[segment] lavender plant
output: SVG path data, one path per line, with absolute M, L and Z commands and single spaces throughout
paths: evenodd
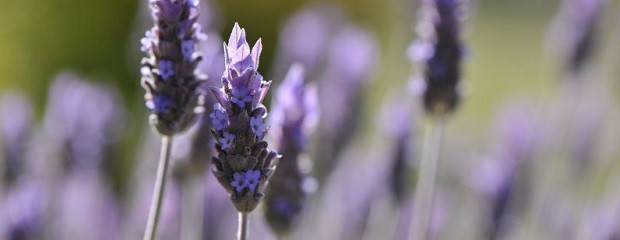
M 116 151 L 115 147 L 119 140 L 123 117 L 123 110 L 118 92 L 106 85 L 91 83 L 70 72 L 62 72 L 56 76 L 49 92 L 46 112 L 44 118 L 44 128 L 49 139 L 54 145 L 50 147 L 57 153 L 62 155 L 57 157 L 62 160 L 55 164 L 60 164 L 60 170 L 63 174 L 78 169 L 95 169 L 103 167 L 107 176 L 114 174 L 111 169 Z
M 588 61 L 592 56 L 597 46 L 599 36 L 597 27 L 601 17 L 601 13 L 604 9 L 605 1 L 601 0 L 566 0 L 562 2 L 560 10 L 552 23 L 551 36 L 553 43 L 552 47 L 560 58 L 564 63 L 566 71 L 574 73 L 580 72 Z
M 272 124 L 277 128 L 272 130 L 278 140 L 278 148 L 283 155 L 266 191 L 265 200 L 265 217 L 272 231 L 281 237 L 289 234 L 294 228 L 299 219 L 306 200 L 307 191 L 304 187 L 304 183 L 307 179 L 307 172 L 300 168 L 300 161 L 304 160 L 304 153 L 307 148 L 309 137 L 318 117 L 318 103 L 315 89 L 310 87 L 304 88 L 304 71 L 303 66 L 298 64 L 292 66 L 278 90 L 271 116 Z
M 206 77 L 197 73 L 196 68 L 202 58 L 195 50 L 197 42 L 204 37 L 200 32 L 200 25 L 196 23 L 199 15 L 198 9 L 199 5 L 199 0 L 152 0 L 150 3 L 155 26 L 147 32 L 142 40 L 142 49 L 149 55 L 142 60 L 142 84 L 146 91 L 145 99 L 146 105 L 150 112 L 150 123 L 158 133 L 162 135 L 162 147 L 151 211 L 144 239 L 155 239 L 160 207 L 165 186 L 172 138 L 173 135 L 187 130 L 195 121 L 199 114 L 204 111 L 204 94 L 199 88 Z
M 50 90 L 45 118 L 45 128 L 49 142 L 59 144 L 52 147 L 57 158 L 62 166 L 57 173 L 50 176 L 56 181 L 41 186 L 51 193 L 50 215 L 57 216 L 59 220 L 49 224 L 46 228 L 50 231 L 45 235 L 53 239 L 93 239 L 97 238 L 118 239 L 119 222 L 116 196 L 112 193 L 109 183 L 112 178 L 111 171 L 101 171 L 111 166 L 115 155 L 115 148 L 123 121 L 123 111 L 121 107 L 118 93 L 108 86 L 87 82 L 76 75 L 68 72 L 63 72 L 56 77 Z M 84 214 L 89 215 L 96 215 L 100 218 L 84 218 Z
M 229 39 L 228 44 L 224 43 L 226 68 L 222 78 L 223 87 L 219 88 L 213 87 L 211 89 L 218 102 L 210 116 L 213 124 L 212 133 L 216 140 L 215 147 L 217 154 L 211 160 L 213 173 L 220 183 L 230 194 L 230 199 L 239 213 L 240 218 L 239 239 L 247 239 L 247 221 L 248 213 L 254 210 L 263 196 L 263 190 L 277 163 L 279 156 L 276 151 L 268 149 L 268 143 L 263 140 L 269 128 L 265 121 L 267 110 L 262 102 L 271 84 L 271 81 L 264 81 L 262 76 L 258 73 L 259 59 L 262 49 L 261 39 L 250 49 L 246 39 L 245 30 L 235 24 Z
M 352 137 L 360 122 L 363 106 L 364 88 L 372 78 L 372 73 L 377 62 L 377 49 L 376 42 L 370 33 L 363 29 L 353 26 L 348 26 L 342 28 L 330 43 L 329 52 L 327 60 L 328 67 L 318 83 L 319 101 L 321 113 L 317 134 L 320 140 L 317 146 L 318 151 L 314 161 L 314 173 L 320 185 L 325 182 L 339 161 L 338 156 Z
M 182 132 L 191 126 L 197 117 L 203 110 L 203 94 L 198 88 L 206 78 L 196 72 L 196 67 L 203 58 L 195 49 L 198 41 L 204 38 L 200 32 L 200 27 L 196 22 L 199 15 L 198 10 L 198 0 L 151 0 L 152 16 L 155 22 L 155 26 L 146 32 L 145 36 L 141 41 L 143 45 L 141 49 L 149 55 L 142 60 L 142 84 L 147 93 L 145 94 L 146 106 L 150 112 L 150 122 L 157 132 L 164 136 L 170 136 Z
M 498 115 L 493 139 L 496 144 L 489 155 L 476 170 L 476 174 L 472 175 L 474 189 L 480 193 L 489 207 L 489 212 L 485 221 L 487 228 L 488 239 L 502 239 L 505 230 L 510 228 L 511 223 L 510 219 L 522 215 L 525 199 L 531 196 L 526 175 L 531 165 L 534 152 L 534 147 L 540 138 L 536 131 L 535 120 L 531 114 L 530 104 L 505 105 Z
M 432 28 L 417 27 L 420 40 L 413 47 L 419 55 L 414 58 L 423 63 L 425 87 L 423 95 L 424 106 L 428 114 L 433 118 L 430 126 L 430 132 L 426 132 L 420 166 L 420 173 L 414 197 L 415 204 L 414 206 L 415 218 L 412 224 L 411 239 L 426 239 L 427 228 L 430 216 L 437 168 L 441 150 L 444 124 L 446 115 L 454 111 L 460 99 L 458 88 L 461 76 L 461 62 L 463 50 L 463 45 L 460 38 L 461 18 L 459 9 L 461 5 L 461 0 L 424 0 L 420 11 L 422 19 L 418 24 L 434 27 Z
M 42 186 L 41 182 L 21 177 L 10 190 L 0 196 L 0 216 L 3 216 L 0 220 L 0 239 L 22 239 L 27 240 L 42 239 L 45 235 L 45 226 L 44 226 L 46 201 L 47 199 Z
M 460 22 L 459 7 L 461 7 L 461 0 L 422 0 L 423 4 L 420 10 L 420 14 L 421 18 L 418 24 L 433 26 L 433 29 L 420 27 L 417 27 L 419 38 L 412 46 L 413 60 L 423 63 L 423 69 L 425 85 L 423 100 L 426 110 L 432 115 L 441 115 L 453 111 L 459 102 L 460 96 L 458 91 L 459 83 L 461 79 L 461 62 L 463 55 L 463 45 L 460 38 Z
M 24 173 L 26 167 L 26 163 L 25 159 L 27 142 L 32 131 L 32 107 L 30 101 L 20 93 L 4 93 L 0 99 L 0 171 L 0 188 L 7 187 L 16 181 L 18 177 Z
M 411 146 L 413 141 L 412 137 L 414 116 L 411 101 L 405 102 L 400 102 L 403 100 L 397 99 L 389 102 L 382 111 L 381 127 L 388 135 L 390 141 L 391 151 L 390 160 L 391 158 L 391 171 L 389 175 L 390 192 L 394 200 L 397 204 L 401 204 L 407 199 L 412 184 L 409 184 L 414 180 L 415 171 L 410 163 L 412 153 Z

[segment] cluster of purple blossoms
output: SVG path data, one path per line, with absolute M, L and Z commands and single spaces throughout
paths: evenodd
M 428 5 L 421 9 L 423 18 L 419 24 L 424 25 L 433 25 L 435 30 L 431 32 L 429 28 L 418 27 L 419 33 L 421 39 L 412 46 L 413 59 L 425 63 L 424 69 L 425 89 L 423 98 L 425 107 L 428 112 L 434 115 L 440 115 L 454 110 L 458 104 L 460 97 L 458 90 L 459 84 L 461 77 L 461 62 L 463 55 L 463 45 L 459 36 L 461 18 L 459 9 L 461 0 L 429 0 L 424 2 Z
M 304 187 L 307 180 L 307 173 L 300 168 L 300 163 L 307 146 L 309 136 L 315 125 L 318 118 L 318 101 L 315 88 L 304 88 L 304 71 L 302 65 L 293 65 L 286 76 L 277 93 L 271 116 L 278 142 L 278 149 L 283 155 L 273 176 L 265 197 L 265 215 L 267 222 L 273 231 L 281 236 L 291 232 L 298 221 L 308 193 Z
M 142 84 L 146 91 L 145 98 L 147 107 L 151 113 L 150 122 L 161 135 L 172 135 L 183 131 L 193 124 L 197 117 L 203 111 L 204 94 L 199 88 L 206 77 L 196 73 L 196 68 L 203 57 L 195 50 L 197 42 L 204 38 L 200 31 L 200 25 L 196 23 L 199 15 L 198 8 L 198 0 L 149 0 L 153 9 L 152 16 L 155 22 L 155 26 L 146 32 L 145 36 L 141 41 L 142 45 L 141 49 L 149 55 L 142 60 Z
M 26 146 L 30 136 L 31 132 L 33 114 L 32 110 L 32 106 L 30 102 L 26 97 L 19 93 L 5 93 L 0 100 L 0 178 L 0 182 L 7 185 L 14 183 L 17 179 L 25 170 L 25 164 Z
M 267 111 L 262 102 L 271 84 L 271 81 L 264 81 L 262 76 L 257 72 L 262 46 L 260 38 L 252 49 L 247 42 L 244 30 L 236 23 L 229 39 L 228 44 L 224 44 L 226 69 L 222 77 L 222 88 L 211 87 L 211 89 L 218 102 L 210 116 L 213 123 L 212 133 L 216 141 L 215 146 L 218 156 L 212 158 L 213 170 L 214 175 L 225 189 L 231 194 L 230 198 L 239 212 L 250 212 L 255 209 L 263 195 L 262 191 L 268 178 L 272 173 L 276 163 L 275 159 L 279 157 L 276 151 L 267 149 L 268 144 L 263 139 L 268 129 L 265 120 Z

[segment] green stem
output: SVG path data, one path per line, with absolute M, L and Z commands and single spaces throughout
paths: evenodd
M 162 136 L 162 142 L 160 156 L 154 190 L 146 228 L 143 240 L 152 240 L 156 239 L 157 228 L 161 210 L 167 177 L 168 167 L 169 167 L 171 146 L 172 140 L 172 136 Z
M 248 217 L 249 217 L 247 212 L 240 212 L 239 215 L 239 219 L 238 236 L 238 240 L 247 240 L 248 230 Z

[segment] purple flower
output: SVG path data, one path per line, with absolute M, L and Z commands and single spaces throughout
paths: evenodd
M 2 95 L 0 99 L 0 165 L 3 170 L 0 174 L 0 182 L 9 184 L 14 182 L 24 171 L 27 164 L 25 161 L 26 147 L 31 132 L 33 115 L 31 102 L 25 96 L 20 93 L 16 93 L 7 92 Z
M 255 170 L 249 169 L 244 175 L 244 183 L 252 192 L 255 191 L 256 188 L 259 182 L 260 175 L 260 171 L 259 170 Z
M 157 95 L 151 100 L 147 100 L 146 103 L 146 107 L 150 110 L 156 111 L 160 112 L 169 111 L 173 104 L 171 100 L 168 96 L 161 94 L 163 95 Z
M 230 124 L 226 129 L 220 128 L 220 124 L 214 122 L 214 126 L 211 130 L 214 137 L 219 138 L 220 146 L 217 150 L 217 156 L 212 157 L 211 161 L 213 165 L 212 171 L 222 185 L 231 195 L 231 199 L 237 210 L 241 212 L 249 212 L 255 209 L 263 195 L 256 186 L 263 186 L 273 171 L 278 155 L 276 151 L 267 149 L 268 143 L 263 139 L 268 128 L 263 120 L 267 113 L 267 109 L 261 104 L 271 84 L 271 81 L 264 81 L 262 76 L 258 73 L 259 59 L 262 49 L 260 38 L 251 50 L 247 42 L 245 30 L 235 24 L 228 42 L 224 44 L 225 69 L 222 78 L 222 87 L 210 87 L 211 91 L 223 110 L 215 109 L 213 117 L 224 119 L 217 114 L 226 113 Z M 238 179 L 233 173 L 244 173 L 245 184 L 251 191 L 238 191 L 244 185 L 237 183 L 232 187 L 229 179 Z M 268 176 L 262 178 L 256 176 Z
M 566 61 L 567 70 L 577 72 L 581 70 L 588 60 L 590 60 L 599 42 L 599 31 L 598 26 L 601 19 L 602 13 L 606 8 L 606 2 L 601 0 L 564 0 L 551 26 L 551 47 L 559 56 L 562 61 Z
M 142 40 L 143 51 L 149 55 L 142 59 L 142 85 L 146 91 L 145 101 L 153 100 L 153 103 L 146 103 L 150 110 L 150 122 L 157 132 L 163 135 L 171 135 L 187 130 L 204 110 L 204 99 L 203 92 L 199 89 L 205 77 L 196 71 L 196 67 L 203 58 L 195 52 L 195 45 L 199 40 L 199 34 L 200 25 L 196 23 L 199 13 L 196 9 L 198 1 L 192 0 L 151 0 L 150 3 L 155 26 L 150 29 Z M 157 97 L 165 94 L 170 98 L 166 101 L 165 108 L 157 106 Z
M 223 137 L 219 139 L 222 149 L 227 149 L 231 147 L 235 138 L 235 135 L 227 132 L 224 132 L 223 135 Z
M 422 13 L 431 9 L 436 10 L 436 14 L 419 14 L 427 17 L 418 22 L 421 25 L 429 25 L 434 27 L 432 28 L 417 27 L 420 38 L 412 47 L 410 52 L 413 52 L 412 57 L 414 61 L 424 61 L 425 66 L 424 75 L 426 83 L 424 95 L 424 104 L 427 112 L 436 115 L 440 115 L 454 110 L 459 102 L 460 96 L 458 91 L 458 87 L 461 77 L 461 62 L 463 55 L 463 46 L 460 36 L 460 16 L 458 16 L 460 4 L 455 0 L 436 0 L 425 4 L 430 6 L 421 8 Z
M 186 40 L 181 43 L 181 48 L 183 56 L 187 59 L 191 59 L 192 56 L 194 52 L 195 45 L 193 40 Z
M 304 71 L 301 65 L 294 64 L 289 71 L 278 90 L 273 104 L 274 110 L 271 116 L 278 142 L 279 148 L 283 156 L 271 180 L 265 195 L 265 217 L 272 230 L 280 235 L 290 232 L 298 219 L 308 194 L 304 186 L 307 182 L 308 178 L 300 166 L 300 160 L 305 151 L 306 145 L 314 126 L 318 112 L 316 93 L 312 88 L 304 88 Z
M 165 80 L 166 80 L 174 74 L 173 65 L 174 64 L 170 61 L 166 60 L 160 60 L 158 66 L 158 70 L 161 77 Z
M 252 98 L 248 89 L 244 86 L 239 86 L 241 87 L 233 88 L 232 90 L 232 94 L 231 101 L 239 106 L 239 107 L 244 108 L 246 103 L 252 102 Z
M 276 70 L 277 76 L 284 75 L 293 62 L 298 62 L 304 66 L 309 73 L 315 72 L 321 65 L 329 51 L 329 45 L 333 36 L 340 28 L 343 18 L 341 11 L 336 7 L 326 4 L 320 4 L 307 7 L 291 16 L 280 31 L 278 49 L 278 55 L 276 59 Z
M 292 139 L 299 149 L 303 149 L 307 140 L 308 136 L 314 129 L 318 120 L 319 110 L 317 95 L 316 89 L 314 85 L 310 86 L 304 88 L 304 78 L 305 72 L 303 66 L 295 63 L 290 69 L 283 82 L 278 89 L 271 117 L 272 124 L 282 128 L 280 132 L 280 140 L 281 144 Z
M 330 51 L 328 55 L 327 70 L 321 77 L 318 87 L 320 110 L 319 134 L 321 138 L 316 149 L 322 149 L 315 159 L 314 164 L 317 180 L 321 183 L 329 176 L 337 163 L 340 152 L 349 141 L 359 125 L 363 108 L 364 88 L 372 78 L 372 73 L 376 64 L 377 48 L 376 41 L 368 31 L 354 26 L 347 26 L 340 30 L 330 46 Z
M 0 220 L 0 239 L 41 239 L 44 235 L 44 216 L 47 200 L 46 195 L 42 188 L 42 183 L 35 180 L 22 178 L 15 185 L 2 195 L 0 199 L 0 214 L 2 217 Z
M 226 128 L 229 124 L 229 120 L 228 115 L 226 112 L 219 103 L 215 103 L 217 104 L 214 104 L 214 111 L 210 115 L 213 125 L 214 126 L 216 130 L 220 131 Z
M 110 154 L 114 145 L 118 139 L 119 130 L 122 125 L 123 111 L 121 107 L 119 93 L 109 87 L 88 82 L 71 73 L 61 73 L 55 79 L 49 92 L 45 116 L 45 129 L 47 134 L 55 143 L 56 152 L 69 152 L 62 165 L 71 169 L 77 166 L 82 167 L 86 166 L 96 168 Z
M 252 117 L 250 121 L 250 125 L 252 129 L 252 131 L 258 138 L 262 137 L 263 133 L 268 129 L 268 125 L 263 123 L 263 118 L 260 116 L 255 116 L 257 117 Z
M 235 190 L 235 191 L 240 192 L 246 187 L 247 187 L 247 184 L 245 180 L 245 174 L 241 173 L 234 173 L 233 176 L 234 180 L 229 184 L 236 189 Z

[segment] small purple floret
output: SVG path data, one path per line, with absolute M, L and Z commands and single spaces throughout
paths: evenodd
M 258 170 L 253 170 L 251 169 L 247 171 L 244 176 L 244 184 L 252 191 L 254 191 L 256 188 L 258 184 L 260 176 L 260 171 Z
M 245 175 L 242 173 L 234 173 L 233 178 L 234 178 L 230 185 L 235 188 L 235 191 L 240 192 L 247 186 L 246 182 L 244 178 Z
M 227 149 L 231 147 L 233 143 L 235 136 L 236 135 L 226 132 L 224 132 L 223 135 L 223 137 L 219 139 L 222 149 Z
M 150 100 L 146 102 L 146 106 L 149 110 L 156 111 L 160 112 L 167 111 L 172 107 L 172 102 L 170 98 L 167 96 L 162 94 L 160 95 L 155 95 L 152 100 Z
M 187 59 L 191 59 L 195 49 L 195 45 L 193 40 L 186 40 L 181 43 L 181 47 L 182 53 L 186 60 Z
M 158 64 L 158 69 L 159 73 L 162 78 L 162 79 L 166 80 L 171 77 L 174 73 L 173 67 L 173 63 L 171 61 L 165 60 L 161 60 Z
M 245 88 L 247 87 L 240 86 L 240 87 L 232 89 L 232 96 L 231 101 L 239 106 L 239 107 L 244 108 L 246 102 L 251 102 L 252 100 L 249 89 Z
M 211 119 L 214 126 L 216 130 L 220 131 L 228 127 L 229 125 L 229 118 L 227 113 L 226 112 L 219 103 L 215 103 L 217 104 L 214 104 L 214 112 L 210 114 Z
M 263 123 L 263 121 L 262 117 L 258 116 L 256 117 L 252 117 L 250 121 L 250 125 L 253 133 L 260 138 L 267 129 L 268 128 L 267 124 Z

